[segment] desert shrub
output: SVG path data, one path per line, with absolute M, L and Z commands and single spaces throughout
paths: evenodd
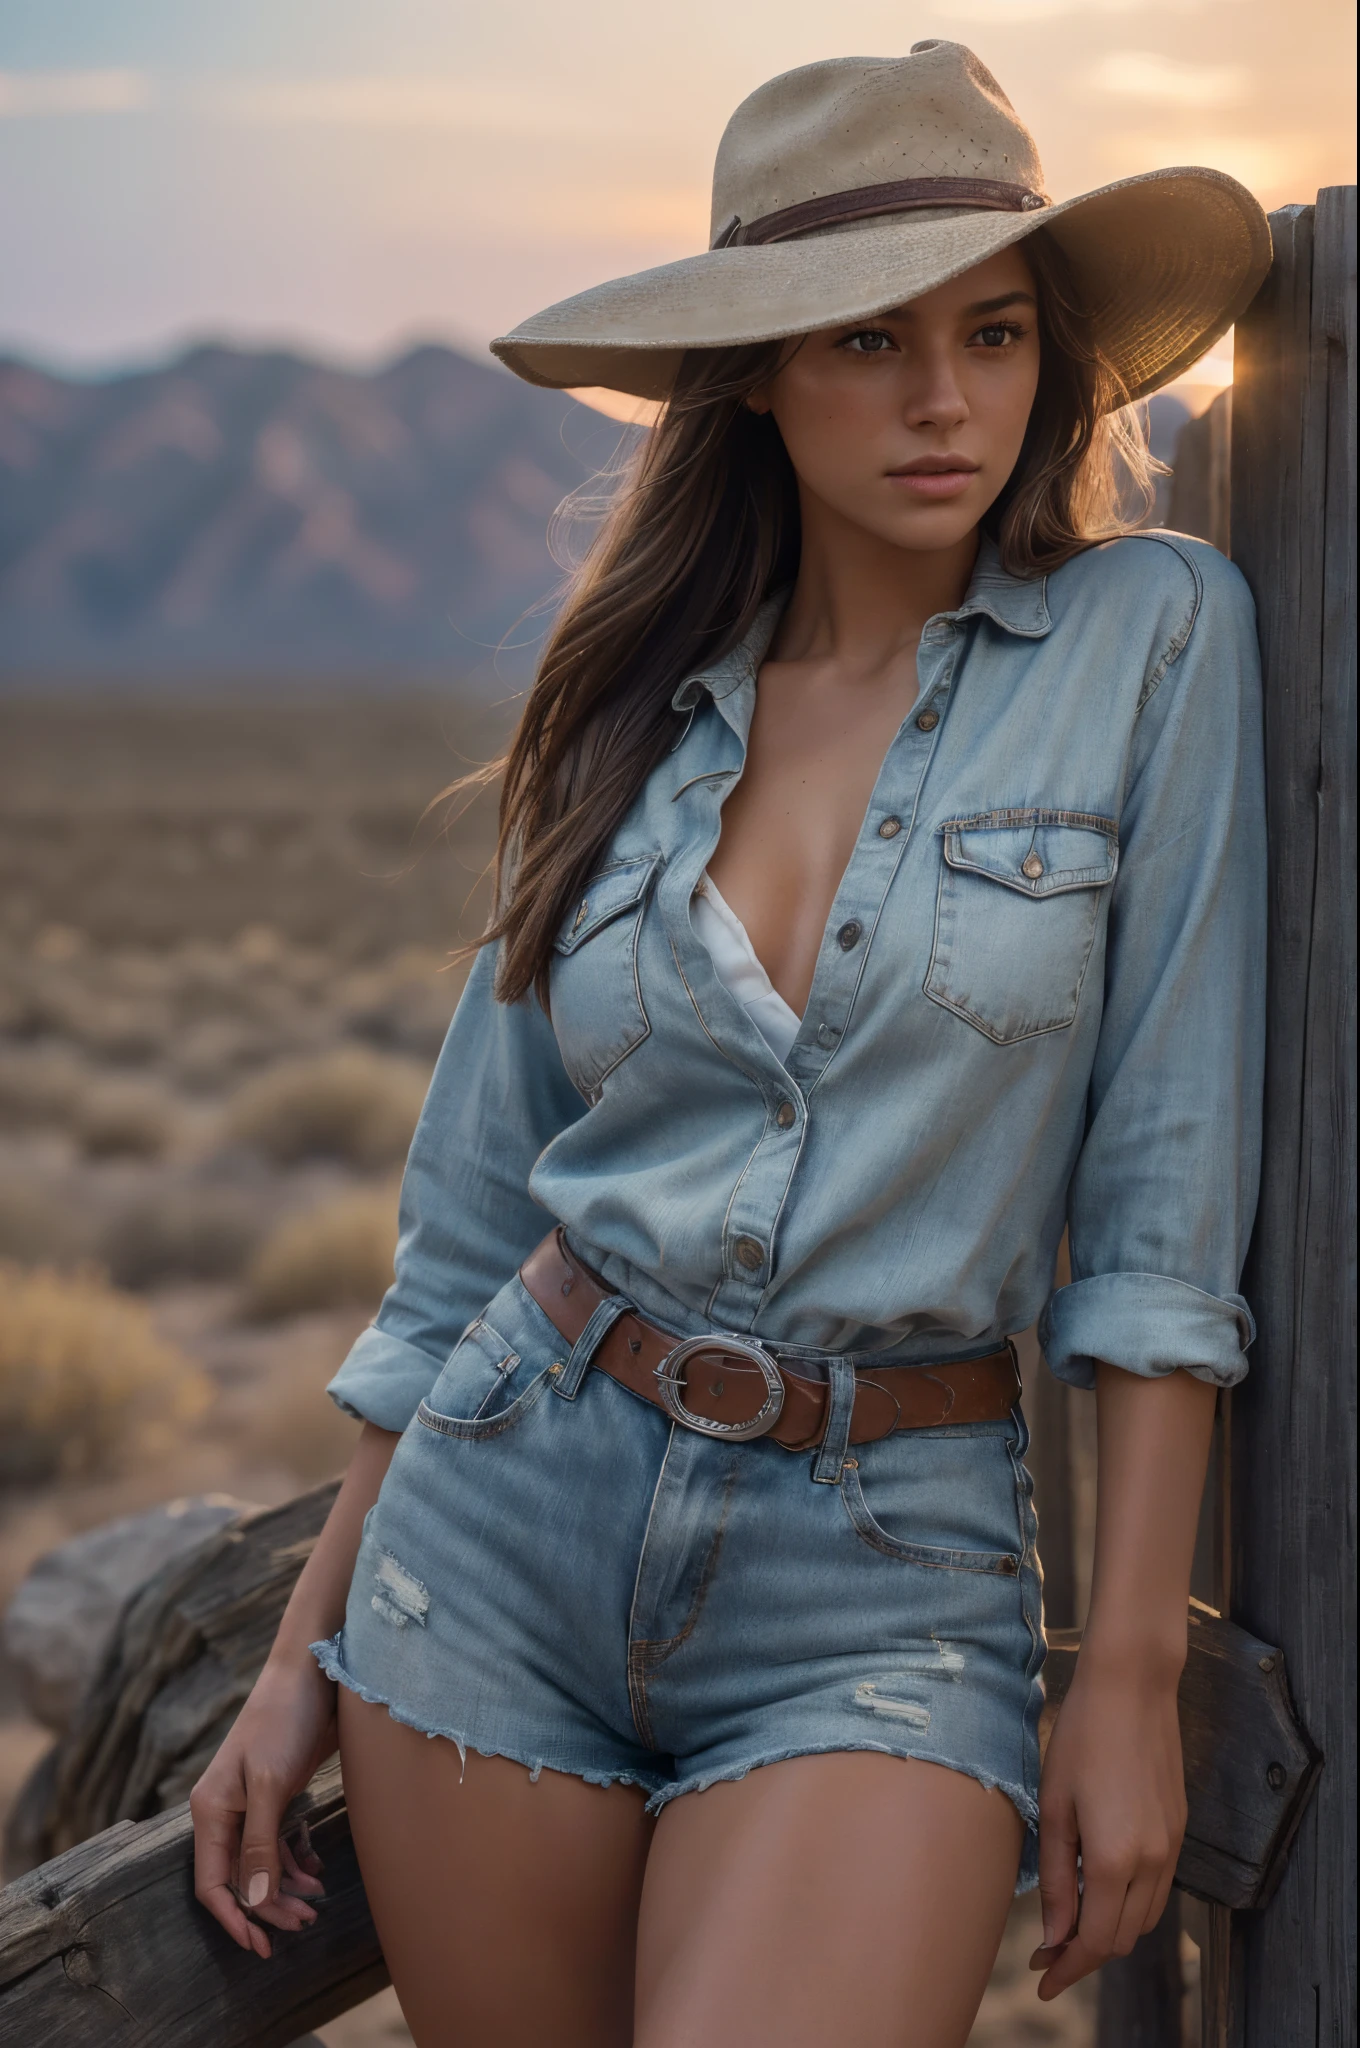
M 86 1156 L 93 1158 L 124 1156 L 146 1158 L 158 1157 L 172 1137 L 174 1119 L 172 1110 L 163 1093 L 152 1085 L 129 1082 L 110 1082 L 91 1089 L 78 1108 L 75 1119 L 76 1134 Z
M 0 1130 L 14 1130 L 47 1126 L 66 1126 L 82 1098 L 86 1077 L 85 1068 L 69 1054 L 55 1049 L 0 1052 Z
M 284 1062 L 243 1086 L 228 1108 L 226 1135 L 252 1146 L 281 1165 L 320 1155 L 337 1158 L 361 1168 L 375 1168 L 404 1159 L 428 1084 L 423 1068 L 353 1047 L 307 1059 Z
M 263 1322 L 350 1303 L 376 1308 L 392 1277 L 397 1230 L 395 1189 L 351 1193 L 281 1223 L 261 1247 L 246 1276 L 245 1314 Z
M 215 1094 L 238 1082 L 243 1071 L 253 1066 L 260 1067 L 277 1054 L 277 1046 L 269 1033 L 235 1019 L 220 1017 L 189 1022 L 179 1031 L 167 1055 L 167 1066 L 176 1086 L 190 1093 Z
M 44 1263 L 63 1266 L 74 1262 L 89 1250 L 89 1233 L 82 1218 L 73 1212 L 69 1203 L 59 1202 L 52 1194 L 19 1178 L 0 1179 L 0 1258 L 28 1265 Z
M 253 1404 L 242 1447 L 252 1467 L 278 1465 L 291 1472 L 302 1486 L 314 1484 L 344 1470 L 354 1452 L 361 1425 L 334 1405 L 323 1390 L 339 1358 L 320 1372 L 289 1378 L 262 1391 Z
M 257 1204 L 240 1191 L 208 1188 L 171 1188 L 125 1208 L 110 1225 L 101 1248 L 115 1283 L 135 1290 L 174 1278 L 211 1280 L 237 1277 L 262 1237 Z
M 339 984 L 335 994 L 336 1008 L 347 1035 L 378 1049 L 433 1060 L 438 1055 L 468 970 L 466 961 L 450 968 L 445 957 L 429 949 L 404 948 L 384 963 L 351 971 Z
M 183 1355 L 155 1334 L 146 1306 L 112 1287 L 97 1271 L 59 1272 L 51 1267 L 26 1270 L 6 1260 L 0 1263 L 0 1479 L 34 1480 L 107 1468 L 134 1447 L 151 1452 L 172 1442 L 176 1428 L 203 1409 L 210 1395 L 207 1380 Z

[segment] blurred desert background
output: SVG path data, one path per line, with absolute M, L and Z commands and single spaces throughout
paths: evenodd
M 134 1576 L 250 1505 L 276 1506 L 342 1469 L 355 1431 L 322 1391 L 390 1277 L 400 1165 L 487 906 L 495 798 L 430 812 L 440 789 L 501 750 L 562 579 L 639 416 L 631 402 L 530 390 L 491 366 L 484 342 L 530 309 L 610 274 L 686 254 L 706 242 L 708 166 L 726 114 L 761 78 L 810 58 L 954 35 L 981 52 L 1038 133 L 1058 196 L 1155 164 L 1208 161 L 1236 173 L 1272 207 L 1352 177 L 1353 13 L 1334 1 L 935 0 L 912 14 L 853 0 L 829 22 L 803 6 L 691 9 L 687 25 L 590 0 L 569 24 L 535 0 L 512 16 L 399 0 L 380 13 L 340 0 L 321 18 L 302 0 L 245 0 L 228 15 L 125 0 L 115 9 L 24 10 L 0 0 L 0 1609 L 55 1551 L 66 1633 L 12 1632 L 0 1657 L 0 1813 L 10 1809 L 70 1714 Z M 1154 516 L 1223 542 L 1212 490 L 1230 425 L 1231 336 L 1151 408 L 1153 449 L 1169 464 Z M 1094 2036 L 1094 1986 L 1040 2009 L 1023 1965 L 1038 1936 L 1033 1901 L 1019 1905 L 973 2040 L 981 2048 L 1085 2048 Z M 390 2048 L 409 2039 L 390 1992 L 319 2030 L 328 2048 Z M 1068 1415 L 1077 1552 L 1089 1535 L 1089 1416 Z M 1069 1569 L 1069 1620 L 1081 1618 L 1081 1555 Z

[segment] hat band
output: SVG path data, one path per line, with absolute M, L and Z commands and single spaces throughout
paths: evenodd
M 772 243 L 825 226 L 887 214 L 943 206 L 1026 212 L 1049 205 L 1046 196 L 1010 183 L 985 179 L 936 177 L 903 180 L 854 189 L 801 202 L 744 223 L 739 215 L 733 215 L 713 239 L 712 249 Z

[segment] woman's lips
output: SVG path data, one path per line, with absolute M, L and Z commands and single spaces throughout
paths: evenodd
M 926 500 L 938 500 L 956 497 L 967 489 L 978 472 L 975 468 L 938 469 L 890 472 L 888 477 L 889 483 L 910 495 Z

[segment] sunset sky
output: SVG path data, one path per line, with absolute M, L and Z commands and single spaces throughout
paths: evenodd
M 534 309 L 599 279 L 690 253 L 705 245 L 712 153 L 729 112 L 762 79 L 797 64 L 842 53 L 900 54 L 929 34 L 964 40 L 991 66 L 1041 144 L 1050 191 L 1058 198 L 1154 165 L 1202 162 L 1232 171 L 1271 208 L 1354 178 L 1354 6 L 1343 0 L 940 0 L 903 9 L 880 0 L 687 0 L 682 8 L 619 0 L 529 0 L 479 7 L 432 0 L 233 0 L 230 6 L 183 5 L 183 0 L 0 0 L 0 345 L 59 366 L 96 367 L 155 358 L 191 336 L 284 341 L 364 361 L 417 337 L 477 347 Z

